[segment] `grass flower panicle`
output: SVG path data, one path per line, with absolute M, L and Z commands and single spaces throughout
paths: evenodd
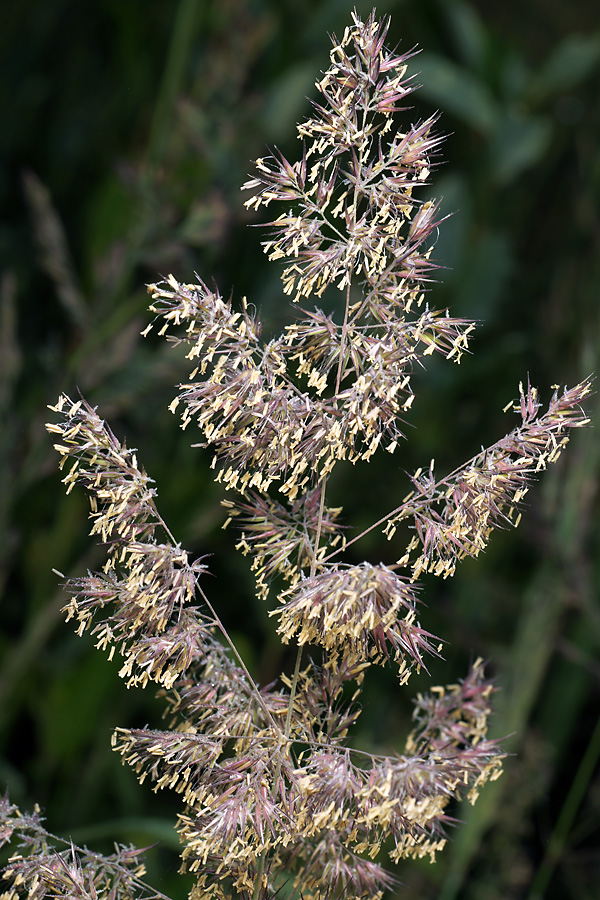
M 122 845 L 115 845 L 114 853 L 103 855 L 76 846 L 53 835 L 45 828 L 40 810 L 36 807 L 33 813 L 22 813 L 6 796 L 0 797 L 0 848 L 17 837 L 21 852 L 14 853 L 2 873 L 5 889 L 2 895 L 5 900 L 17 900 L 26 891 L 31 900 L 41 900 L 46 897 L 110 897 L 116 900 L 129 900 L 133 895 L 140 900 L 169 900 L 165 896 L 149 887 L 143 880 L 145 869 L 142 850 Z
M 569 438 L 569 428 L 586 426 L 590 421 L 580 405 L 591 392 L 591 380 L 587 379 L 572 389 L 565 389 L 560 396 L 556 388 L 546 413 L 539 415 L 540 405 L 535 388 L 520 386 L 520 401 L 512 408 L 522 416 L 522 424 L 454 472 L 439 481 L 435 479 L 433 461 L 426 472 L 420 469 L 412 477 L 414 488 L 399 508 L 386 517 L 385 532 L 391 539 L 399 522 L 407 518 L 414 519 L 416 535 L 412 539 L 400 563 L 406 565 L 413 550 L 420 548 L 421 554 L 413 563 L 413 578 L 426 571 L 445 576 L 453 574 L 457 561 L 467 556 L 475 557 L 485 548 L 494 528 L 518 524 L 520 515 L 517 511 L 533 480 L 539 472 L 558 459 Z
M 401 677 L 407 681 L 410 671 L 407 662 L 423 667 L 423 653 L 440 654 L 428 639 L 436 638 L 415 624 L 416 598 L 413 586 L 386 567 L 365 563 L 360 566 L 324 568 L 321 572 L 300 582 L 297 586 L 284 591 L 279 597 L 282 608 L 271 612 L 280 618 L 278 632 L 287 643 L 293 636 L 300 646 L 306 643 L 322 645 L 329 652 L 338 649 L 346 659 L 359 662 L 381 662 L 389 658 L 389 647 L 393 652 L 394 659 L 401 662 Z
M 68 492 L 79 483 L 90 493 L 92 531 L 107 548 L 103 571 L 68 581 L 67 619 L 74 619 L 79 633 L 90 630 L 98 647 L 123 655 L 121 674 L 129 684 L 157 683 L 168 712 L 165 730 L 117 728 L 112 744 L 140 777 L 178 794 L 183 806 L 179 822 L 184 867 L 196 876 L 191 898 L 275 898 L 286 881 L 307 900 L 335 897 L 377 899 L 396 882 L 380 858 L 433 857 L 444 845 L 450 800 L 474 800 L 484 784 L 500 775 L 504 750 L 486 736 L 493 689 L 478 659 L 462 682 L 418 696 L 404 755 L 383 756 L 353 749 L 347 740 L 360 713 L 359 698 L 370 665 L 392 662 L 402 683 L 443 645 L 417 621 L 421 574 L 452 575 L 459 560 L 484 550 L 494 528 L 518 523 L 517 511 L 533 477 L 559 456 L 573 429 L 588 423 L 581 406 L 590 390 L 589 380 L 555 395 L 545 413 L 532 386 L 519 389 L 520 426 L 447 476 L 437 477 L 433 463 L 413 474 L 405 500 L 362 533 L 352 534 L 341 509 L 327 504 L 329 476 L 338 463 L 371 459 L 379 449 L 394 453 L 405 438 L 405 421 L 415 397 L 411 377 L 433 352 L 456 364 L 467 351 L 474 322 L 429 307 L 424 292 L 435 266 L 430 253 L 440 220 L 436 203 L 418 196 L 429 179 L 441 139 L 435 130 L 437 116 L 414 124 L 406 114 L 406 99 L 416 87 L 407 69 L 412 53 L 399 55 L 386 49 L 387 24 L 372 14 L 363 22 L 355 12 L 341 40 L 334 38 L 329 67 L 316 84 L 321 98 L 299 130 L 301 157 L 292 163 L 278 152 L 257 161 L 256 173 L 245 185 L 250 210 L 283 202 L 286 209 L 269 223 L 264 249 L 272 261 L 282 260 L 283 293 L 294 297 L 296 319 L 271 340 L 263 341 L 260 321 L 245 297 L 238 307 L 204 282 L 181 284 L 173 277 L 149 286 L 153 323 L 172 343 L 185 349 L 192 371 L 170 407 L 180 411 L 183 429 L 195 423 L 211 453 L 216 480 L 226 486 L 226 519 L 239 529 L 238 549 L 251 556 L 259 595 L 273 605 L 279 636 L 297 647 L 294 670 L 268 686 L 257 686 L 202 585 L 206 565 L 183 550 L 158 512 L 153 482 L 88 403 L 61 395 L 48 430 L 55 436 Z M 5 799 L 0 820 L 2 839 L 30 830 L 30 854 L 15 856 L 5 871 L 10 896 L 153 896 L 141 881 L 136 851 L 118 848 L 114 856 L 103 858 L 75 849 L 47 851 L 46 834 L 36 817 L 20 817 Z M 401 558 L 391 564 L 345 561 L 345 550 L 377 526 L 391 538 L 404 520 L 415 532 Z

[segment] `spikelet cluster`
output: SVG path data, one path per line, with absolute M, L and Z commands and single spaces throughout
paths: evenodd
M 88 898 L 109 897 L 113 900 L 168 900 L 165 896 L 149 887 L 143 880 L 145 869 L 142 850 L 115 844 L 114 852 L 108 855 L 91 852 L 53 835 L 45 828 L 40 811 L 37 805 L 32 813 L 23 812 L 5 796 L 0 796 L 0 848 L 14 840 L 19 841 L 19 852 L 13 853 L 2 871 L 4 890 L 0 895 L 3 900 L 15 900 L 25 897 L 35 900 L 47 898 Z
M 506 405 L 521 416 L 521 424 L 494 444 L 481 452 L 449 475 L 439 479 L 435 478 L 433 461 L 425 472 L 420 468 L 412 477 L 413 489 L 404 500 L 401 506 L 386 518 L 385 529 L 388 538 L 392 538 L 399 523 L 407 518 L 414 521 L 415 534 L 399 563 L 406 566 L 412 554 L 412 579 L 427 571 L 446 577 L 454 573 L 457 562 L 467 556 L 476 557 L 486 546 L 494 528 L 519 525 L 520 516 L 519 507 L 533 479 L 551 463 L 556 462 L 569 440 L 570 428 L 586 426 L 590 420 L 580 405 L 591 392 L 591 380 L 587 379 L 574 387 L 560 392 L 556 386 L 547 410 L 542 412 L 537 390 L 531 386 L 519 385 L 519 402 Z
M 47 425 L 50 433 L 60 438 L 54 446 L 61 456 L 61 469 L 68 460 L 71 465 L 63 481 L 68 493 L 78 481 L 90 492 L 92 535 L 98 535 L 109 551 L 103 571 L 67 581 L 72 597 L 66 608 L 67 620 L 75 618 L 79 635 L 90 629 L 99 649 L 108 649 L 111 659 L 117 647 L 124 659 L 120 674 L 127 679 L 127 683 L 145 685 L 150 679 L 169 688 L 201 652 L 204 645 L 213 641 L 211 619 L 190 605 L 195 595 L 197 577 L 205 567 L 198 561 L 190 561 L 186 552 L 171 540 L 155 506 L 152 480 L 138 464 L 135 452 L 119 442 L 106 424 L 84 399 L 73 401 L 63 394 L 51 410 L 61 416 L 60 422 Z M 168 540 L 159 543 L 156 531 L 162 531 Z
M 520 389 L 521 425 L 448 476 L 436 477 L 433 464 L 413 474 L 409 494 L 371 528 L 383 524 L 389 538 L 405 520 L 415 533 L 404 552 L 393 564 L 345 562 L 345 549 L 360 538 L 327 501 L 328 479 L 336 465 L 371 459 L 380 448 L 393 454 L 401 443 L 414 395 L 411 375 L 434 352 L 457 364 L 467 350 L 473 323 L 428 306 L 425 289 L 435 267 L 430 254 L 439 220 L 436 202 L 421 200 L 418 190 L 428 183 L 440 141 L 434 118 L 412 123 L 405 104 L 415 85 L 407 69 L 411 54 L 392 53 L 385 46 L 388 23 L 355 15 L 340 41 L 334 37 L 329 66 L 316 85 L 320 96 L 311 116 L 299 126 L 300 158 L 291 162 L 278 152 L 257 161 L 256 173 L 245 185 L 250 210 L 283 203 L 285 209 L 266 225 L 265 253 L 282 267 L 283 292 L 295 301 L 296 319 L 269 342 L 262 339 L 259 318 L 246 298 L 238 306 L 205 283 L 182 284 L 172 277 L 149 287 L 154 324 L 188 355 L 191 371 L 170 408 L 181 413 L 182 427 L 196 426 L 210 452 L 216 480 L 225 485 L 227 521 L 239 530 L 238 549 L 251 556 L 259 595 L 270 601 L 281 640 L 297 644 L 296 668 L 271 686 L 256 685 L 198 580 L 205 564 L 190 560 L 158 513 L 152 481 L 86 401 L 60 397 L 51 426 L 63 464 L 68 462 L 67 491 L 80 482 L 90 493 L 92 530 L 107 547 L 105 569 L 67 583 L 72 596 L 65 610 L 81 633 L 90 629 L 99 647 L 120 651 L 127 683 L 157 682 L 167 707 L 168 726 L 162 731 L 117 729 L 112 743 L 143 780 L 181 796 L 180 825 L 184 866 L 196 876 L 191 898 L 274 898 L 285 881 L 309 900 L 338 896 L 376 900 L 396 882 L 380 858 L 433 857 L 444 845 L 449 801 L 464 798 L 474 802 L 482 785 L 500 775 L 503 749 L 486 737 L 492 688 L 478 660 L 461 683 L 417 697 L 414 728 L 403 753 L 387 757 L 353 750 L 347 740 L 358 717 L 362 683 L 371 664 L 390 663 L 402 683 L 443 645 L 417 621 L 419 577 L 425 572 L 448 576 L 461 558 L 482 552 L 494 528 L 518 523 L 517 510 L 532 478 L 562 451 L 570 430 L 588 422 L 580 404 L 590 389 L 589 381 L 555 396 L 543 414 L 534 388 Z

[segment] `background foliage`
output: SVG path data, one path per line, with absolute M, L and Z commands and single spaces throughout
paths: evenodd
M 328 63 L 328 32 L 342 33 L 353 5 L 344 0 L 187 0 L 159 3 L 57 0 L 51 2 L 9 3 L 0 35 L 2 124 L 0 194 L 8 215 L 0 226 L 0 618 L 0 782 L 8 783 L 13 803 L 44 806 L 50 829 L 98 847 L 113 840 L 162 844 L 151 856 L 156 885 L 180 898 L 188 887 L 176 878 L 177 848 L 171 801 L 141 788 L 108 747 L 111 727 L 159 724 L 160 703 L 119 683 L 115 668 L 61 624 L 62 597 L 52 567 L 76 576 L 101 559 L 86 537 L 84 496 L 63 496 L 50 443 L 43 430 L 47 403 L 77 385 L 119 435 L 126 435 L 157 484 L 161 511 L 186 548 L 212 554 L 213 594 L 256 677 L 266 682 L 287 662 L 255 597 L 247 562 L 233 551 L 234 533 L 221 531 L 220 495 L 204 458 L 166 409 L 184 369 L 179 358 L 159 341 L 138 336 L 147 321 L 145 284 L 168 272 L 183 280 L 214 277 L 223 293 L 246 294 L 275 328 L 288 316 L 276 266 L 266 264 L 238 189 L 265 144 L 295 151 L 295 122 L 306 113 L 314 79 Z M 414 118 L 440 108 L 446 140 L 432 191 L 455 216 L 441 228 L 436 255 L 447 267 L 434 290 L 437 304 L 481 320 L 471 356 L 457 368 L 434 364 L 422 378 L 402 466 L 409 470 L 434 458 L 439 472 L 464 460 L 507 430 L 501 411 L 528 373 L 548 399 L 551 383 L 573 383 L 599 367 L 600 207 L 600 23 L 594 2 L 387 0 L 377 10 L 392 15 L 391 38 L 424 49 L 414 62 L 421 84 Z M 496 535 L 485 557 L 464 563 L 451 582 L 430 581 L 422 624 L 446 639 L 445 662 L 431 668 L 436 683 L 462 676 L 472 655 L 486 656 L 502 689 L 494 733 L 511 735 L 505 776 L 469 811 L 436 866 L 407 863 L 401 872 L 405 898 L 596 898 L 600 884 L 599 568 L 598 491 L 598 427 L 576 435 L 558 467 L 533 491 L 519 532 Z M 400 748 L 408 728 L 409 702 L 392 677 L 374 672 L 357 739 L 368 747 Z M 335 485 L 350 522 L 372 522 L 391 489 L 406 493 L 396 458 L 351 471 Z M 374 532 L 355 549 L 361 560 L 387 561 L 389 546 Z M 414 692 L 428 683 L 425 674 L 408 687 Z

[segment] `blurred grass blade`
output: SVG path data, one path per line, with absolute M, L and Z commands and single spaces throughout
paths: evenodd
M 546 515 L 553 524 L 554 538 L 551 545 L 561 550 L 555 554 L 546 556 L 524 598 L 512 648 L 503 668 L 505 675 L 498 698 L 493 737 L 513 735 L 522 740 L 525 736 L 528 722 L 539 699 L 542 685 L 552 661 L 565 610 L 568 605 L 572 587 L 565 573 L 577 565 L 581 542 L 579 530 L 571 528 L 574 517 L 580 518 L 587 502 L 590 484 L 597 484 L 598 455 L 597 433 L 590 429 L 578 436 L 578 452 L 571 455 L 568 472 L 556 470 L 544 483 Z M 468 871 L 481 848 L 486 831 L 493 823 L 506 785 L 501 779 L 485 788 L 475 807 L 465 810 L 465 824 L 454 838 L 452 858 L 439 900 L 456 900 L 464 891 Z M 563 840 L 572 821 L 571 807 L 576 803 L 585 774 L 589 770 L 581 763 L 582 774 L 576 776 L 557 828 L 561 829 L 557 839 Z M 600 753 L 596 745 L 600 735 L 595 732 L 585 757 Z M 579 589 L 590 597 L 593 589 L 591 584 L 583 584 Z M 507 750 L 519 753 L 519 744 L 507 741 Z M 591 418 L 596 419 L 600 412 L 597 404 Z M 584 349 L 583 357 L 589 362 L 589 354 Z M 586 524 L 582 521 L 581 527 L 585 532 Z
M 13 425 L 15 419 L 14 402 L 15 385 L 22 366 L 23 357 L 18 340 L 16 307 L 17 280 L 14 272 L 7 271 L 2 274 L 0 282 L 0 413 L 2 424 L 0 431 L 0 598 L 2 595 L 5 582 L 8 575 L 9 563 L 17 538 L 17 533 L 10 523 L 10 516 L 15 503 L 15 481 L 13 473 L 18 434 Z
M 20 371 L 22 362 L 22 356 L 18 340 L 16 309 L 17 280 L 13 271 L 7 271 L 2 274 L 0 281 L 0 359 L 2 363 L 0 370 L 0 412 L 8 410 L 12 399 L 14 383 Z M 3 429 L 2 439 L 7 437 Z
M 567 35 L 547 60 L 541 67 L 533 83 L 532 93 L 538 103 L 557 94 L 568 92 L 590 76 L 600 62 L 600 33 L 588 35 L 575 34 Z
M 550 145 L 552 134 L 550 119 L 542 116 L 529 117 L 518 115 L 511 110 L 499 117 L 490 146 L 490 161 L 495 177 L 500 184 L 505 185 L 516 179 L 523 171 L 540 162 Z
M 600 758 L 600 718 L 599 718 L 579 767 L 576 773 L 556 824 L 549 841 L 544 858 L 538 870 L 530 891 L 526 900 L 543 900 L 557 863 L 567 840 L 568 835 Z
M 59 300 L 73 323 L 80 327 L 84 327 L 88 317 L 86 303 L 76 277 L 65 231 L 61 221 L 52 204 L 49 192 L 39 178 L 32 171 L 25 171 L 22 176 L 25 195 L 31 211 L 36 241 L 40 254 L 40 265 L 54 283 Z
M 450 61 L 432 53 L 423 52 L 418 55 L 415 66 L 417 70 L 421 96 L 427 97 L 432 103 L 440 107 L 443 112 L 450 112 L 483 134 L 488 134 L 493 131 L 499 117 L 499 109 L 487 86 L 473 74 Z
M 198 6 L 198 0 L 180 0 L 177 10 L 166 63 L 154 112 L 147 152 L 147 160 L 151 168 L 156 167 L 163 158 L 171 130 L 171 122 L 175 109 L 175 101 L 181 89 L 184 75 L 194 34 L 194 22 Z
M 547 569 L 543 569 L 525 597 L 511 657 L 504 667 L 505 672 L 510 673 L 511 684 L 500 684 L 502 690 L 498 697 L 493 737 L 514 736 L 523 737 L 527 722 L 537 698 L 553 652 L 555 636 L 563 606 L 563 598 L 558 575 L 550 564 Z M 454 900 L 461 895 L 469 868 L 478 853 L 486 832 L 494 820 L 505 786 L 502 779 L 487 786 L 476 805 L 465 810 L 461 817 L 464 824 L 454 838 L 452 858 L 439 900 Z M 514 741 L 507 741 L 508 752 L 519 752 Z
M 479 15 L 472 5 L 466 3 L 461 0 L 451 0 L 444 8 L 447 17 L 448 23 L 453 35 L 455 44 L 461 56 L 464 63 L 478 70 L 482 69 L 486 53 L 487 35 L 484 25 Z
M 198 7 L 198 0 L 180 0 L 178 6 L 166 60 L 155 106 L 145 156 L 145 164 L 139 184 L 139 196 L 137 206 L 132 215 L 128 238 L 127 252 L 115 285 L 115 297 L 120 300 L 128 292 L 135 267 L 139 262 L 145 243 L 154 226 L 158 207 L 154 181 L 156 171 L 164 160 L 169 139 L 175 129 L 173 121 L 177 98 L 182 89 L 183 81 L 195 32 L 194 23 Z

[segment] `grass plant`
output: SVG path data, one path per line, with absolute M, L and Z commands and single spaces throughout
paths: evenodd
M 65 609 L 80 635 L 89 630 L 98 648 L 123 657 L 120 673 L 129 685 L 157 685 L 168 714 L 164 730 L 116 728 L 112 744 L 143 780 L 181 795 L 179 822 L 183 867 L 196 878 L 191 898 L 379 898 L 397 882 L 381 858 L 434 857 L 444 846 L 451 800 L 476 801 L 483 786 L 501 775 L 503 746 L 486 735 L 494 688 L 478 658 L 460 682 L 419 694 L 414 703 L 414 726 L 401 753 L 379 756 L 350 744 L 363 682 L 373 665 L 391 665 L 401 685 L 443 651 L 443 642 L 421 626 L 418 616 L 424 576 L 452 577 L 458 562 L 484 550 L 494 529 L 518 525 L 523 499 L 536 476 L 559 457 L 572 429 L 588 424 L 582 404 L 590 391 L 590 380 L 554 393 L 545 411 L 528 380 L 506 408 L 517 415 L 517 426 L 448 474 L 438 475 L 433 460 L 390 486 L 391 508 L 356 534 L 328 498 L 336 467 L 370 461 L 378 453 L 397 454 L 406 438 L 416 376 L 434 353 L 455 364 L 467 353 L 475 322 L 428 306 L 428 289 L 436 270 L 432 254 L 441 219 L 436 202 L 422 199 L 440 146 L 436 115 L 412 124 L 405 102 L 416 86 L 409 69 L 411 57 L 386 48 L 388 25 L 373 13 L 364 22 L 356 13 L 341 39 L 334 38 L 329 67 L 316 84 L 320 97 L 311 116 L 297 127 L 303 150 L 293 163 L 278 151 L 257 161 L 256 174 L 245 185 L 250 210 L 282 203 L 285 210 L 268 223 L 264 249 L 274 263 L 282 262 L 283 293 L 295 302 L 295 319 L 278 335 L 267 339 L 251 301 L 227 299 L 206 282 L 182 283 L 172 276 L 149 286 L 153 327 L 183 350 L 192 368 L 171 406 L 211 451 L 215 480 L 226 487 L 226 522 L 239 531 L 237 548 L 252 559 L 257 595 L 269 604 L 282 643 L 295 645 L 295 659 L 275 684 L 258 685 L 210 596 L 209 563 L 186 553 L 159 512 L 153 480 L 86 399 L 61 394 L 48 429 L 55 438 L 68 493 L 79 483 L 90 493 L 92 529 L 108 555 L 103 569 L 66 581 L 70 599 Z M 140 850 L 121 846 L 105 857 L 74 846 L 55 847 L 37 812 L 23 815 L 6 797 L 0 807 L 1 839 L 22 841 L 4 871 L 8 896 L 159 897 L 144 884 Z M 349 561 L 346 551 L 377 527 L 388 537 L 389 562 Z

